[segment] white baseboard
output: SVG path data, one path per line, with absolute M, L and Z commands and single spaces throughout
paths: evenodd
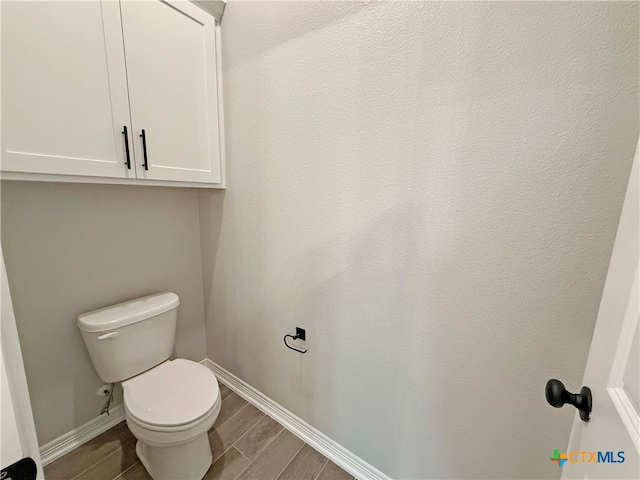
M 200 362 L 213 371 L 217 378 L 236 393 L 282 425 L 288 430 L 307 443 L 349 473 L 362 480 L 390 480 L 390 478 L 328 437 L 269 398 L 220 366 L 208 359 L 204 359 Z
M 40 452 L 43 466 L 50 463 L 90 440 L 121 422 L 125 419 L 124 409 L 122 405 L 117 405 L 111 409 L 110 415 L 103 414 L 97 417 L 41 447 Z

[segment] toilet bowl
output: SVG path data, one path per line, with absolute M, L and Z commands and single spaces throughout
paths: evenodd
M 201 364 L 185 359 L 168 360 L 173 351 L 179 299 L 173 292 L 162 292 L 79 315 L 77 322 L 93 364 L 101 380 L 108 383 L 122 382 L 124 396 L 123 400 L 127 425 L 137 440 L 136 453 L 153 480 L 201 480 L 213 462 L 207 433 L 214 423 L 220 411 L 221 397 L 217 381 L 213 373 Z
M 156 480 L 199 479 L 203 477 L 212 463 L 212 456 L 207 433 L 214 423 L 219 413 L 221 405 L 221 398 L 216 378 L 208 368 L 189 360 L 177 359 L 172 361 L 167 361 L 150 370 L 123 382 L 125 417 L 129 428 L 138 441 L 136 448 L 136 453 L 151 476 Z

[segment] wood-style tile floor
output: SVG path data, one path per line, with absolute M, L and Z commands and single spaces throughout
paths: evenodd
M 308 445 L 226 387 L 220 384 L 223 401 L 219 415 L 209 434 L 214 460 L 204 480 L 354 480 L 351 476 Z M 48 465 L 44 468 L 46 480 L 150 480 L 151 478 L 137 458 L 135 451 L 136 439 L 123 422 Z

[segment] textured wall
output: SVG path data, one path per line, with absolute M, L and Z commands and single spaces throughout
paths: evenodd
M 638 3 L 516 2 L 425 3 L 307 2 L 230 2 L 222 22 L 228 176 L 226 193 L 200 192 L 208 356 L 393 478 L 559 478 L 560 469 L 547 460 L 553 449 L 566 447 L 574 410 L 549 408 L 542 393 L 547 378 L 557 377 L 576 390 L 580 385 L 638 133 Z M 282 346 L 282 335 L 298 326 L 307 327 L 309 354 L 301 356 Z
M 134 186 L 78 185 L 3 181 L 1 195 L 2 243 L 39 442 L 43 445 L 94 418 L 99 414 L 105 399 L 96 395 L 101 382 L 92 365 L 76 324 L 77 314 L 155 292 L 169 290 L 178 293 L 180 300 L 175 354 L 198 361 L 205 357 L 204 320 L 197 193 L 192 190 Z

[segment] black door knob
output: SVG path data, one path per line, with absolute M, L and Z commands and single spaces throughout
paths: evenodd
M 548 403 L 552 406 L 558 408 L 562 407 L 565 403 L 569 403 L 578 409 L 582 420 L 588 423 L 592 409 L 592 399 L 591 390 L 585 386 L 582 387 L 579 394 L 570 393 L 565 388 L 562 382 L 556 379 L 550 379 L 547 383 L 545 389 L 545 395 Z

